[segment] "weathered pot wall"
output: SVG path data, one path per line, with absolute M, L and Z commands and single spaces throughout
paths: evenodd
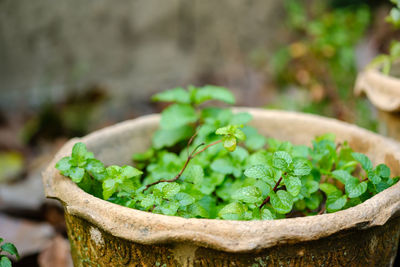
M 399 79 L 385 75 L 375 70 L 368 70 L 359 74 L 355 86 L 355 93 L 359 95 L 365 94 L 378 111 L 379 129 L 380 134 L 393 138 L 400 141 L 400 79 Z
M 400 217 L 391 220 L 383 226 L 373 227 L 366 230 L 353 230 L 340 232 L 329 237 L 318 240 L 292 244 L 285 244 L 253 253 L 229 253 L 183 243 L 183 244 L 174 243 L 155 245 L 143 245 L 110 235 L 84 219 L 71 215 L 65 212 L 68 234 L 71 244 L 72 256 L 76 267 L 81 266 L 183 266 L 270 266 L 391 266 L 396 256 L 400 230 Z
M 399 238 L 400 184 L 395 185 L 361 204 L 355 207 L 335 213 L 298 218 L 268 221 L 230 221 L 199 219 L 188 219 L 172 216 L 159 215 L 123 207 L 94 197 L 84 192 L 69 179 L 60 175 L 54 167 L 55 163 L 62 157 L 70 154 L 74 143 L 82 140 L 105 164 L 129 164 L 132 153 L 143 151 L 150 145 L 150 138 L 159 121 L 159 116 L 152 115 L 123 123 L 101 130 L 81 139 L 71 140 L 60 150 L 43 175 L 46 196 L 60 200 L 64 206 L 75 266 L 164 266 L 226 266 L 263 266 L 272 265 L 295 266 L 313 265 L 322 266 L 390 266 L 393 262 Z M 314 136 L 329 132 L 336 133 L 338 143 L 347 140 L 352 148 L 360 152 L 368 154 L 374 164 L 385 163 L 392 169 L 392 175 L 400 175 L 400 147 L 398 143 L 349 124 L 316 116 L 278 111 L 269 111 L 257 109 L 245 109 L 254 115 L 253 123 L 263 135 L 290 141 L 296 144 L 309 144 Z

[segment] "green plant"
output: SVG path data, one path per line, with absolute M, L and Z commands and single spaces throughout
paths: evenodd
M 381 69 L 382 73 L 389 75 L 393 64 L 400 59 L 400 41 L 392 41 L 390 48 L 389 54 L 383 54 L 378 56 L 372 60 L 368 66 L 370 68 L 376 68 Z M 396 28 L 400 28 L 400 0 L 390 0 L 395 6 L 391 9 L 390 14 L 386 17 L 386 21 L 392 24 Z
M 187 90 L 177 88 L 155 95 L 152 100 L 173 103 L 162 112 L 159 128 L 153 136 L 153 146 L 146 152 L 132 155 L 137 167 L 125 166 L 105 166 L 88 151 L 83 143 L 74 144 L 71 156 L 62 158 L 55 166 L 62 174 L 69 177 L 86 191 L 108 201 L 140 210 L 169 215 L 200 218 L 215 218 L 235 220 L 276 219 L 287 217 L 312 215 L 325 212 L 333 212 L 354 206 L 382 191 L 397 182 L 398 178 L 390 178 L 390 169 L 382 164 L 374 168 L 371 162 L 365 155 L 353 152 L 347 143 L 336 144 L 334 135 L 328 134 L 315 138 L 312 147 L 294 145 L 288 142 L 283 142 L 260 135 L 255 128 L 247 125 L 252 118 L 250 114 L 245 112 L 233 113 L 230 109 L 206 106 L 200 107 L 206 100 L 216 100 L 234 104 L 234 96 L 227 90 L 221 87 L 207 86 L 202 88 L 191 87 Z
M 320 114 L 355 123 L 372 130 L 376 130 L 377 123 L 368 107 L 368 101 L 353 97 L 352 90 L 357 73 L 356 58 L 356 46 L 363 36 L 370 22 L 370 9 L 364 5 L 357 5 L 341 8 L 333 8 L 329 5 L 329 1 L 310 1 L 304 5 L 304 1 L 294 0 L 284 0 L 287 13 L 286 29 L 291 37 L 286 44 L 281 44 L 279 49 L 273 54 L 270 63 L 271 75 L 275 82 L 277 87 L 284 90 L 278 91 L 278 98 L 269 106 L 277 108 L 294 109 L 300 111 Z M 290 103 L 284 98 L 287 94 L 292 99 Z
M 12 265 L 11 261 L 7 256 L 2 253 L 5 252 L 11 255 L 15 255 L 19 260 L 19 255 L 17 250 L 15 246 L 11 243 L 3 243 L 3 238 L 0 238 L 0 267 L 11 267 Z

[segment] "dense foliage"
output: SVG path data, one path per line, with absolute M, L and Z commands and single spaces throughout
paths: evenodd
M 271 75 L 281 92 L 275 103 L 271 107 L 288 109 L 324 115 L 351 122 L 371 130 L 377 130 L 377 122 L 374 115 L 370 110 L 368 100 L 356 98 L 352 92 L 357 73 L 356 47 L 362 39 L 370 23 L 371 15 L 369 7 L 365 5 L 350 5 L 343 7 L 334 8 L 329 5 L 329 1 L 314 1 L 284 0 L 287 16 L 285 28 L 290 39 L 282 41 L 278 49 L 272 56 L 270 61 Z
M 0 267 L 11 267 L 12 265 L 11 260 L 4 254 L 2 253 L 4 252 L 8 253 L 10 255 L 15 255 L 19 260 L 19 255 L 17 250 L 15 246 L 11 243 L 3 243 L 4 239 L 0 237 Z
M 230 109 L 214 107 L 199 107 L 204 101 L 217 100 L 230 104 L 234 104 L 234 96 L 227 90 L 221 87 L 207 86 L 202 88 L 189 87 L 189 91 L 179 87 L 153 96 L 153 100 L 173 103 L 162 112 L 160 126 L 153 137 L 153 147 L 143 153 L 133 155 L 136 168 L 129 166 L 105 166 L 88 151 L 83 143 L 77 143 L 73 148 L 71 156 L 62 158 L 56 166 L 62 174 L 69 177 L 87 192 L 111 202 L 137 209 L 161 214 L 200 218 L 214 218 L 235 220 L 273 219 L 295 216 L 302 216 L 342 210 L 360 203 L 394 184 L 399 178 L 390 178 L 390 170 L 384 163 L 374 167 L 367 156 L 352 151 L 347 142 L 336 144 L 334 134 L 327 134 L 315 138 L 312 143 L 312 147 L 297 145 L 262 136 L 252 127 L 248 125 L 253 116 L 245 112 L 233 113 Z

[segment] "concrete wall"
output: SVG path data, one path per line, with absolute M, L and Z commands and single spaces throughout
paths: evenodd
M 123 0 L 116 1 L 98 0 L 71 0 L 65 1 L 43 0 L 0 0 L 0 108 L 14 108 L 24 106 L 36 106 L 46 100 L 60 100 L 68 91 L 94 84 L 103 84 L 109 89 L 115 101 L 138 103 L 146 101 L 151 94 L 160 90 L 180 85 L 205 83 L 216 83 L 234 87 L 244 102 L 259 99 L 258 94 L 263 90 L 264 78 L 262 71 L 253 71 L 260 60 L 265 61 L 267 55 L 276 39 L 276 31 L 283 22 L 283 8 L 280 0 L 257 1 L 245 0 Z

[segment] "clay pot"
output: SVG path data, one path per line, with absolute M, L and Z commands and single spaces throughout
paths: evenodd
M 400 183 L 397 184 L 359 205 L 340 212 L 315 216 L 268 221 L 234 221 L 202 219 L 190 219 L 154 214 L 124 207 L 99 199 L 82 191 L 71 180 L 60 175 L 54 167 L 55 163 L 62 157 L 70 154 L 74 143 L 81 141 L 101 160 L 107 164 L 129 164 L 132 153 L 144 151 L 150 144 L 150 139 L 158 124 L 159 115 L 150 115 L 115 125 L 93 133 L 81 139 L 72 139 L 59 152 L 43 174 L 45 190 L 47 197 L 59 199 L 64 206 L 69 239 L 75 266 L 311 266 L 383 266 L 392 265 L 396 254 L 400 230 Z M 255 117 L 252 124 L 258 128 L 262 134 L 283 140 L 288 140 L 296 144 L 309 144 L 315 136 L 328 132 L 336 133 L 339 142 L 346 139 L 355 150 L 369 155 L 374 164 L 385 163 L 391 168 L 393 175 L 400 175 L 400 150 L 398 145 L 390 140 L 355 126 L 332 119 L 311 115 L 279 111 L 270 111 L 258 109 L 240 109 L 248 111 Z
M 365 94 L 372 103 L 378 109 L 379 125 L 379 132 L 384 135 L 400 140 L 400 79 L 386 75 L 374 69 L 370 69 L 358 75 L 355 87 L 355 94 L 360 95 Z

